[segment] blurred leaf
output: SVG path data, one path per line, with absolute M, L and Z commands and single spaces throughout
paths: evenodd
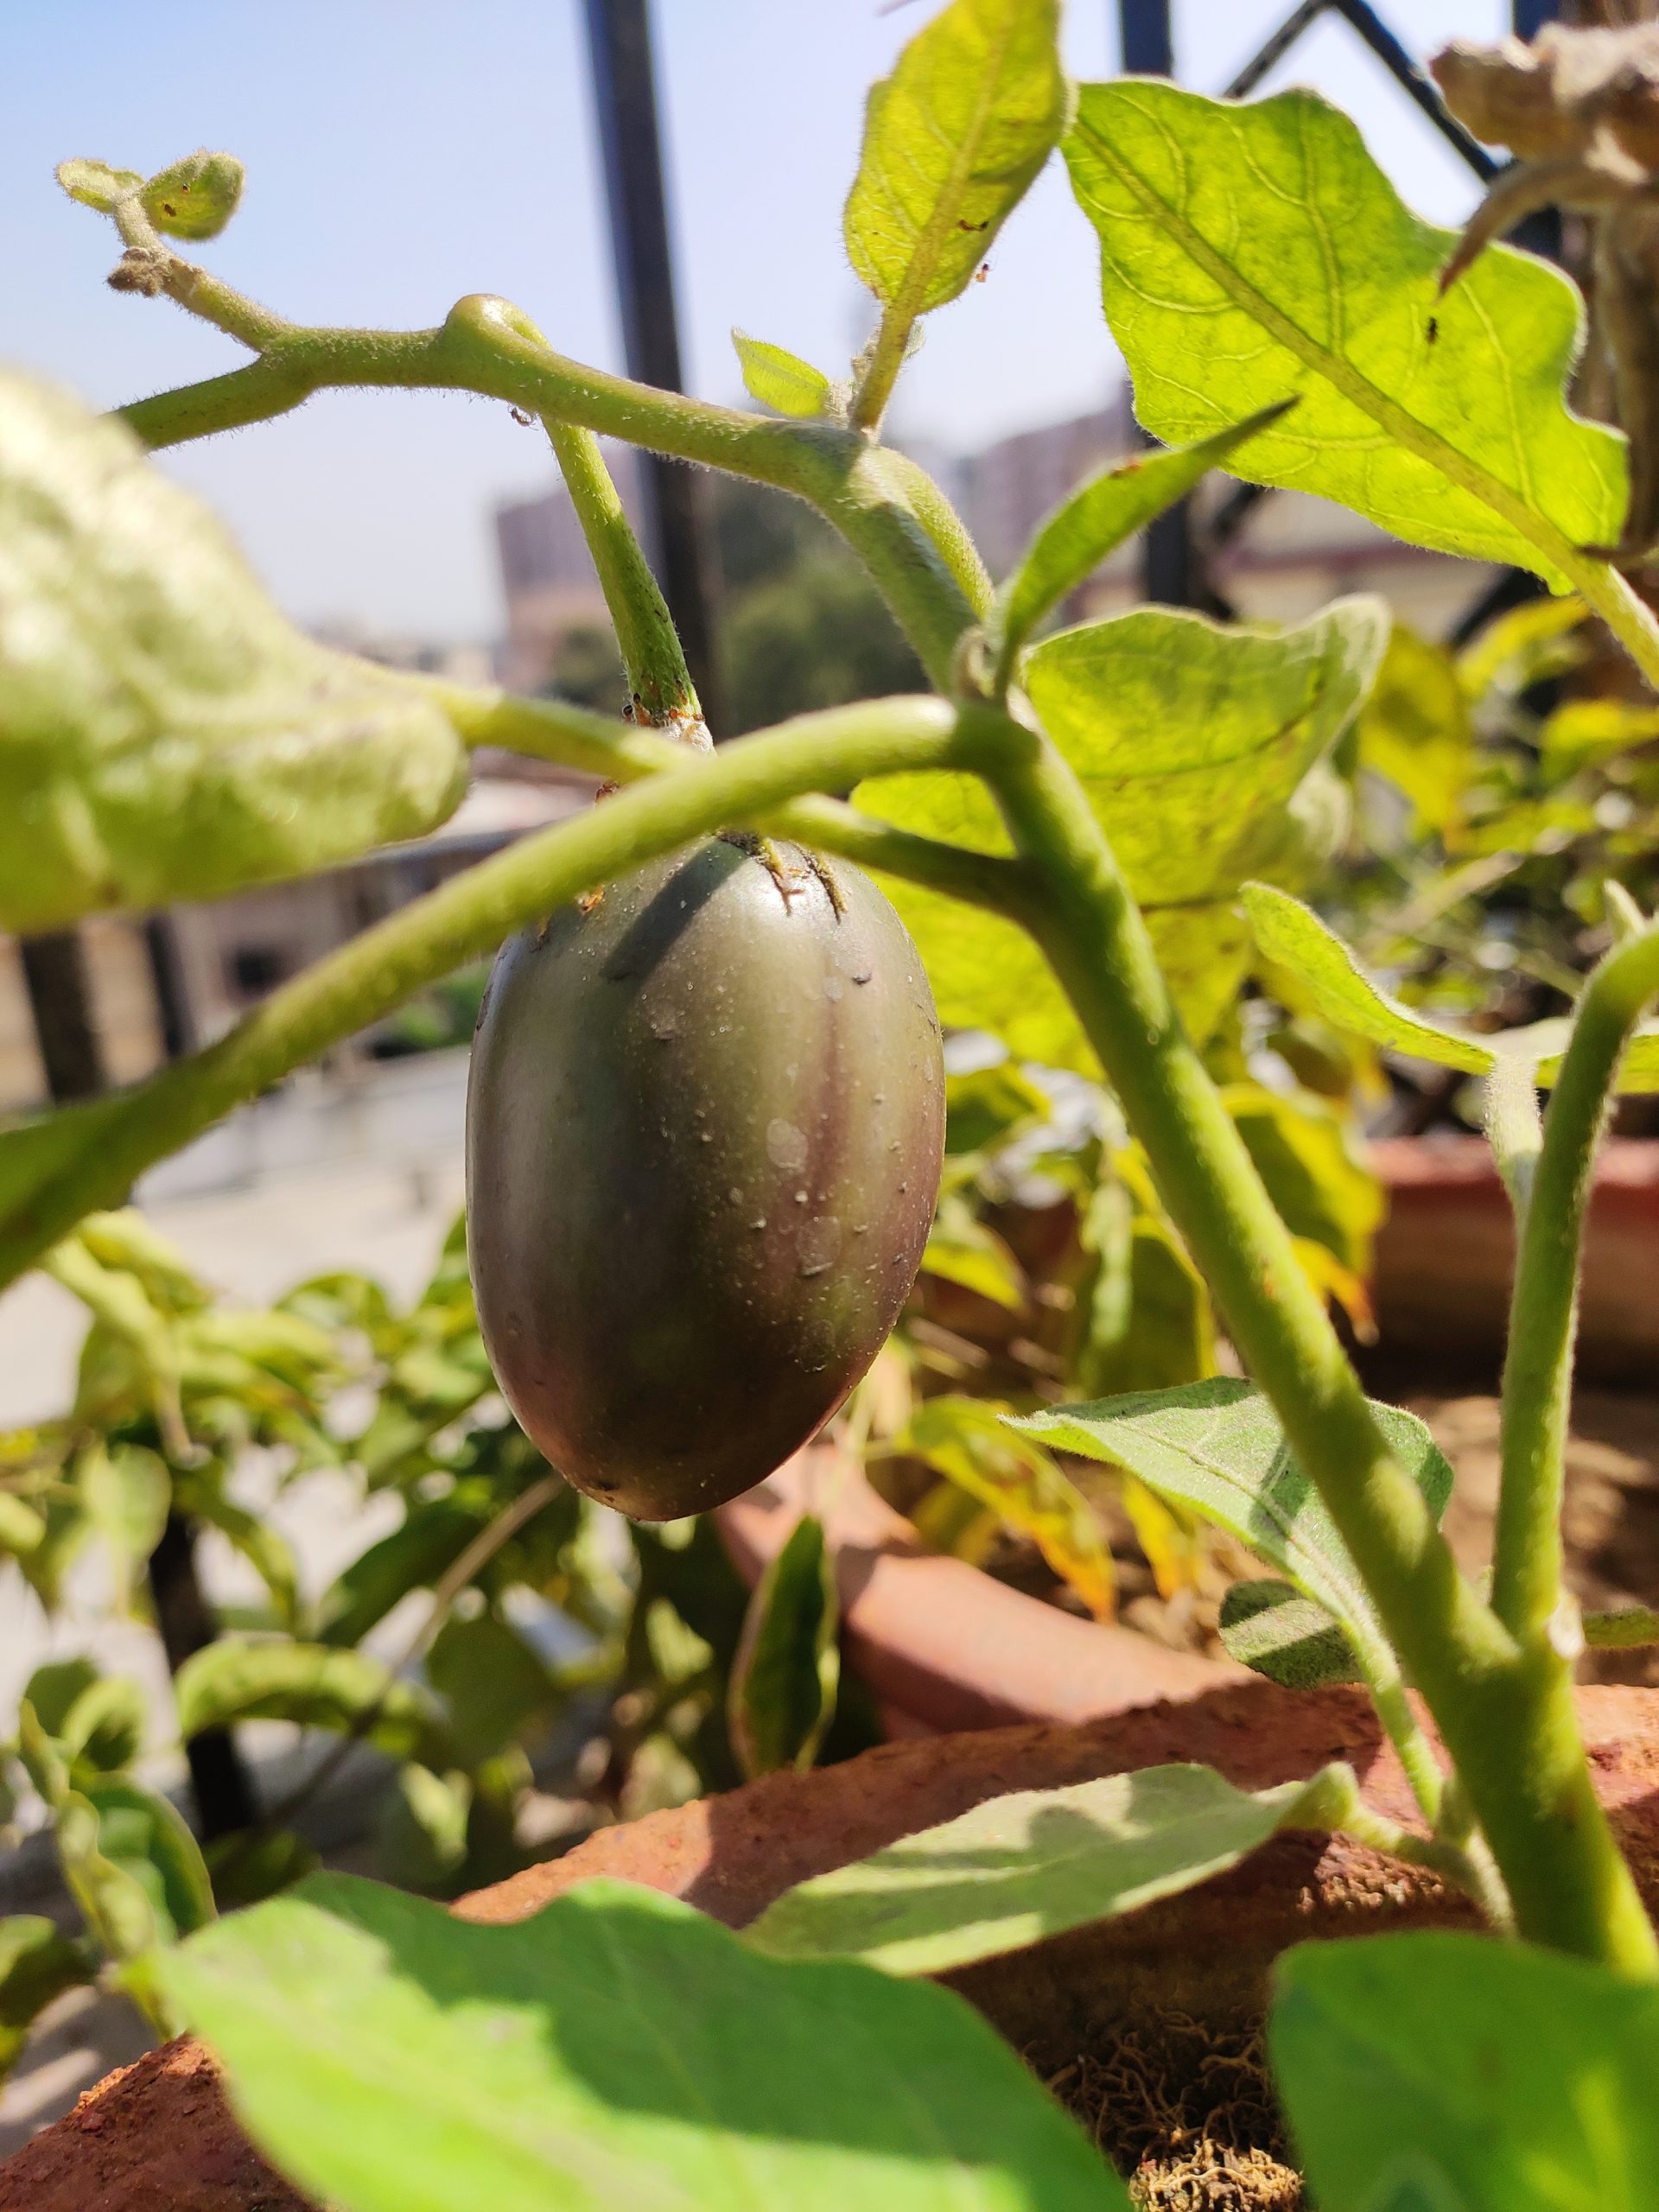
M 1490 1042 L 1427 1020 L 1382 989 L 1363 972 L 1351 950 L 1307 906 L 1267 885 L 1246 885 L 1242 897 L 1258 945 L 1270 959 L 1294 970 L 1321 1011 L 1334 1024 L 1384 1046 L 1444 1065 L 1486 1075 L 1497 1065 L 1500 1053 L 1535 1058 L 1538 1083 L 1548 1087 L 1558 1074 L 1569 1024 L 1554 1019 L 1511 1031 Z M 1621 1065 L 1618 1090 L 1628 1095 L 1659 1090 L 1659 1028 L 1638 1029 Z
M 10 1491 L 0 1490 L 0 1553 L 21 1559 L 36 1552 L 45 1539 L 47 1525 L 40 1512 Z
M 96 1818 L 96 1852 L 147 1897 L 160 1940 L 169 1942 L 206 1924 L 214 1915 L 211 1883 L 200 1851 L 187 1822 L 167 1799 L 124 1777 L 99 1776 L 86 1778 L 70 1803 L 85 1803 Z M 128 1909 L 89 1856 L 76 1872 L 70 1868 L 68 1847 L 61 1840 L 65 1815 L 60 1815 L 60 1840 L 67 1876 L 90 1919 L 92 1916 L 79 1886 L 99 1889 L 100 1910 L 113 1908 L 119 1920 Z M 131 1950 L 115 1949 L 117 1957 L 133 1956 Z
M 1041 1446 L 1005 1425 L 1006 1407 L 988 1399 L 942 1394 L 921 1403 L 893 1446 L 895 1452 L 919 1459 L 996 1513 L 1006 1526 L 1032 1539 L 1053 1572 L 1076 1592 L 1096 1619 L 1110 1619 L 1115 1609 L 1115 1569 L 1102 1528 L 1087 1500 Z
M 416 1758 L 442 1768 L 450 1764 L 442 1719 L 431 1699 L 413 1683 L 396 1678 L 381 1662 L 363 1652 L 289 1642 L 257 1643 L 224 1637 L 186 1659 L 174 1680 L 180 1732 L 188 1740 L 205 1730 L 255 1719 L 275 1719 L 340 1732 L 359 1732 L 393 1758 Z
M 24 2047 L 30 2027 L 39 2014 L 66 1990 L 91 1981 L 93 1969 L 83 1952 L 48 1918 L 22 1914 L 0 1919 L 0 2082 L 4 2080 Z
M 301 1606 L 297 1563 L 290 1545 L 266 1516 L 248 1511 L 225 1494 L 222 1471 L 214 1480 L 187 1480 L 178 1486 L 181 1508 L 219 1530 L 252 1567 L 270 1595 L 275 1617 L 289 1634 L 299 1634 Z
M 343 1571 L 319 1603 L 318 1617 L 320 1641 L 337 1647 L 355 1645 L 413 1589 L 433 1586 L 480 1532 L 491 1516 L 486 1506 L 451 1497 L 410 1503 L 404 1523 L 370 1547 Z
M 473 1799 L 472 1784 L 465 1773 L 455 1771 L 442 1775 L 410 1762 L 399 1769 L 394 1787 L 384 1798 L 377 1820 L 377 1862 L 386 1877 L 402 1888 L 429 1891 L 442 1890 L 467 1858 L 468 1821 Z
M 0 374 L 0 539 L 11 648 L 0 666 L 0 926 L 22 932 L 65 926 L 89 911 L 204 899 L 340 863 L 386 840 L 420 836 L 451 811 L 464 788 L 464 752 L 446 718 L 409 685 L 313 644 L 280 616 L 207 511 L 153 465 L 125 426 L 33 379 Z
M 388 1331 L 397 1325 L 384 1287 L 369 1278 L 346 1270 L 307 1279 L 278 1300 L 276 1310 L 293 1313 L 332 1335 L 347 1329 L 359 1329 L 379 1351 Z
M 232 2101 L 256 2145 L 307 2194 L 346 2212 L 523 2212 L 559 2205 L 728 2212 L 740 2204 L 826 2212 L 1127 2212 L 1127 2196 L 1079 2131 L 989 2028 L 950 1993 L 842 1967 L 803 1970 L 763 1960 L 702 1913 L 635 1886 L 590 1880 L 512 1929 L 470 1925 L 433 1904 L 334 1875 L 229 1920 L 157 1962 L 160 1983 L 227 2069 Z
M 1154 1388 L 1196 1379 L 1214 1368 L 1214 1335 L 1208 1294 L 1174 1231 L 1163 1221 L 1137 1209 L 1116 1173 L 1106 1173 L 1083 1212 L 1079 1231 L 1085 1267 L 1074 1288 L 1073 1325 L 1067 1352 L 1067 1376 L 1071 1385 L 1090 1398 L 1111 1395 L 1131 1383 Z
M 1384 2204 L 1458 2207 L 1467 2212 L 1637 2212 L 1653 2204 L 1659 2164 L 1659 1989 L 1578 1960 L 1465 1934 L 1427 1931 L 1343 1943 L 1300 1945 L 1280 1961 L 1269 2037 L 1274 2073 L 1310 2183 L 1325 2212 L 1363 2212 Z
M 41 1728 L 54 1739 L 60 1738 L 73 1706 L 89 1690 L 96 1687 L 101 1678 L 95 1661 L 84 1654 L 46 1662 L 37 1667 L 29 1677 L 22 1694 Z
M 1185 1589 L 1198 1587 L 1205 1555 L 1201 1522 L 1191 1514 L 1178 1510 L 1132 1476 L 1120 1472 L 1120 1497 L 1138 1544 L 1153 1572 L 1159 1597 L 1166 1603 Z
M 561 1702 L 560 1691 L 543 1660 L 519 1632 L 494 1615 L 485 1611 L 470 1619 L 448 1618 L 435 1640 L 426 1662 L 427 1680 L 445 1701 L 458 1763 L 470 1766 L 505 1748 Z
M 1044 615 L 1090 576 L 1117 547 L 1185 495 L 1212 468 L 1219 467 L 1238 446 L 1278 419 L 1294 401 L 1273 404 L 1194 446 L 1130 458 L 1095 476 L 1043 519 L 1010 575 L 998 591 L 987 626 L 987 651 L 992 664 L 1006 671 Z
M 107 1445 L 100 1438 L 86 1447 L 76 1459 L 74 1476 L 92 1529 L 108 1548 L 122 1601 L 130 1606 L 144 1569 L 165 1528 L 172 1496 L 172 1482 L 166 1465 L 157 1453 L 141 1446 L 120 1443 Z
M 1342 826 L 1343 791 L 1324 760 L 1358 709 L 1383 648 L 1381 602 L 1351 598 L 1288 632 L 1217 627 L 1197 614 L 1151 607 L 1059 634 L 1033 649 L 1026 666 L 1027 689 L 1046 729 L 1073 766 L 1147 917 L 1158 955 L 1194 1036 L 1204 1040 L 1243 980 L 1249 961 L 1249 932 L 1232 908 L 1241 882 L 1258 874 L 1300 883 Z M 1041 953 L 1014 925 L 915 886 L 884 882 L 922 951 L 941 1016 L 948 1025 L 988 1029 L 1019 1058 L 1098 1075 L 1097 1063 Z M 993 854 L 1009 850 L 1007 830 L 983 785 L 969 775 L 933 773 L 875 779 L 855 794 L 863 810 L 912 830 Z
M 804 1771 L 813 1765 L 835 1713 L 840 1676 L 839 1605 L 834 1565 L 827 1551 L 822 1522 L 811 1514 L 803 1515 L 776 1555 L 769 1561 L 751 1600 L 729 1681 L 728 1717 L 732 1742 L 741 1769 L 747 1780 L 789 1766 Z
M 753 398 L 783 416 L 797 418 L 821 417 L 831 413 L 835 394 L 830 379 L 810 365 L 781 347 L 733 328 L 732 340 L 740 360 L 744 386 Z
M 1370 1344 L 1378 1339 L 1375 1311 L 1365 1276 L 1346 1264 L 1324 1241 L 1306 1236 L 1293 1236 L 1292 1243 L 1305 1276 L 1324 1300 L 1334 1303 L 1345 1316 L 1359 1344 Z
M 1181 1764 L 1147 1769 L 1052 1789 L 1012 1792 L 786 1891 L 746 1929 L 743 1940 L 767 1956 L 790 1960 L 855 1959 L 897 1975 L 931 1975 L 950 1971 L 1178 1894 L 1236 1863 L 1286 1827 L 1306 1824 L 1326 1776 L 1249 1794 L 1237 1790 L 1211 1767 Z
M 1659 710 L 1611 697 L 1568 700 L 1553 709 L 1538 732 L 1541 770 L 1546 785 L 1554 785 L 1587 766 L 1596 766 L 1659 738 Z
M 178 1342 L 172 1317 L 155 1301 L 136 1273 L 101 1264 L 77 1235 L 52 1247 L 41 1258 L 41 1267 L 86 1306 L 98 1325 L 83 1347 L 73 1417 L 79 1423 L 112 1425 L 130 1411 L 143 1408 L 153 1412 L 167 1449 L 177 1459 L 187 1458 L 191 1446 L 182 1421 Z M 123 1402 L 130 1395 L 137 1402 L 130 1409 Z
M 1070 93 L 1058 50 L 1058 0 L 955 0 L 903 49 L 893 72 L 868 94 L 860 167 L 844 212 L 845 244 L 855 270 L 894 319 L 913 318 L 957 297 L 972 279 L 1003 222 L 1043 166 L 1065 126 Z
M 1468 702 L 1452 654 L 1395 622 L 1381 671 L 1357 724 L 1359 765 L 1390 782 L 1411 804 L 1414 831 L 1420 837 L 1431 832 L 1454 849 L 1462 829 L 1465 798 L 1474 768 L 1473 736 Z
M 1302 1690 L 1358 1681 L 1363 1679 L 1352 1644 L 1340 1624 L 1327 1611 L 1284 1581 L 1265 1579 L 1235 1582 L 1226 1592 L 1220 1612 L 1219 1634 L 1230 1657 L 1284 1688 Z
M 139 190 L 145 180 L 137 171 L 115 168 L 99 160 L 73 159 L 59 163 L 55 173 L 59 184 L 72 199 L 107 214 L 117 200 Z
M 1386 1201 L 1377 1177 L 1357 1155 L 1351 1125 L 1343 1111 L 1306 1093 L 1289 1096 L 1249 1084 L 1224 1085 L 1221 1096 L 1282 1219 L 1294 1237 L 1325 1246 L 1350 1276 L 1365 1277 L 1370 1268 L 1372 1240 L 1386 1212 Z
M 1363 1650 L 1381 1651 L 1388 1645 L 1372 1603 L 1324 1503 L 1290 1454 L 1268 1400 L 1242 1379 L 1216 1377 L 1173 1390 L 1135 1394 L 1089 1404 L 1043 1409 L 1014 1421 L 1017 1430 L 1051 1446 L 1123 1467 L 1165 1499 L 1196 1513 L 1237 1538 L 1343 1624 Z M 1452 1493 L 1452 1470 L 1423 1422 L 1404 1410 L 1372 1402 L 1372 1412 L 1395 1459 L 1418 1485 L 1437 1521 Z
M 920 1272 L 958 1285 L 1012 1312 L 1020 1312 L 1027 1301 L 1027 1287 L 1021 1269 L 1005 1241 L 976 1217 L 969 1205 L 959 1196 L 942 1200 L 922 1258 Z
M 142 190 L 142 203 L 153 225 L 164 234 L 193 240 L 208 239 L 221 232 L 238 206 L 245 179 L 244 164 L 228 154 L 200 149 L 149 177 Z
M 210 1292 L 172 1243 L 156 1230 L 136 1207 L 87 1214 L 77 1225 L 74 1236 L 102 1267 L 124 1271 L 137 1277 L 151 1303 L 177 1314 L 199 1310 L 209 1302 Z
M 1477 702 L 1495 690 L 1516 697 L 1541 682 L 1557 677 L 1579 664 L 1583 657 L 1583 641 L 1575 634 L 1586 621 L 1588 610 L 1582 601 L 1572 595 L 1555 599 L 1542 596 L 1510 609 L 1484 627 L 1458 656 L 1458 669 L 1466 696 Z
M 254 1904 L 295 1885 L 320 1865 L 318 1853 L 309 1842 L 291 1829 L 238 1831 L 207 1844 L 204 1853 L 219 1910 L 227 1911 Z
M 947 1073 L 945 1151 L 951 1157 L 990 1151 L 1047 1121 L 1052 1110 L 1047 1095 L 1014 1061 L 1007 1060 L 963 1074 Z
M 1246 105 L 1217 101 L 1145 79 L 1087 86 L 1065 149 L 1076 195 L 1100 235 L 1105 313 L 1134 377 L 1136 412 L 1147 429 L 1173 444 L 1207 435 L 1246 409 L 1298 393 L 1297 410 L 1251 442 L 1246 457 L 1250 478 L 1328 497 L 1399 536 L 1446 552 L 1529 567 L 1554 584 L 1572 549 L 1617 539 L 1626 501 L 1624 441 L 1568 410 L 1562 385 L 1582 346 L 1582 305 L 1569 279 L 1538 259 L 1494 247 L 1441 299 L 1438 280 L 1455 239 L 1408 212 L 1351 120 L 1315 93 L 1297 90 Z M 1471 394 L 1498 395 L 1500 404 L 1471 405 Z
M 84 1788 L 87 1774 L 114 1773 L 132 1764 L 143 1747 L 149 1709 L 143 1688 L 131 1679 L 111 1675 L 92 1680 L 78 1693 L 52 1732 L 56 1736 L 78 1783 Z M 41 1681 L 39 1669 L 30 1686 L 33 1692 Z

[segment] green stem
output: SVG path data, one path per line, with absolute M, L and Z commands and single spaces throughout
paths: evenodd
M 1539 1648 L 1540 1662 L 1567 1666 L 1548 1649 L 1550 1625 L 1560 1599 L 1563 1551 L 1560 1522 L 1583 1230 L 1597 1150 L 1621 1059 L 1644 1008 L 1659 990 L 1659 930 L 1649 929 L 1619 944 L 1591 975 L 1581 996 L 1569 1042 L 1548 1105 L 1517 1255 L 1503 1390 L 1502 1469 L 1492 1593 L 1493 1610 L 1522 1646 Z
M 614 749 L 625 758 L 643 745 L 677 765 L 576 818 L 523 840 L 377 924 L 282 988 L 213 1046 L 124 1093 L 35 1125 L 63 1135 L 41 1154 L 41 1171 L 21 1189 L 15 1172 L 0 1236 L 0 1283 L 13 1278 L 91 1210 L 122 1202 L 138 1175 L 231 1109 L 463 963 L 493 950 L 507 934 L 596 885 L 724 826 L 787 819 L 788 802 L 805 793 L 848 786 L 868 776 L 935 767 L 973 768 L 983 754 L 987 734 L 938 699 L 905 698 L 867 702 L 807 715 L 693 760 L 662 739 L 620 737 Z M 937 887 L 951 887 L 946 849 L 896 833 L 880 844 L 879 864 L 903 875 L 912 859 Z M 981 861 L 956 880 L 979 901 L 1019 903 L 1023 877 L 1008 863 L 999 879 Z M 588 751 L 588 725 L 607 728 L 601 719 L 550 708 L 542 721 L 572 724 L 585 765 L 605 748 Z M 861 824 L 848 839 L 861 859 L 874 857 L 881 824 Z M 838 820 L 814 814 L 808 825 L 827 849 L 836 850 Z M 12 1135 L 29 1158 L 29 1128 Z
M 526 411 L 793 492 L 817 507 L 863 561 L 938 688 L 949 690 L 957 640 L 983 609 L 968 587 L 984 578 L 942 493 L 919 471 L 849 429 L 772 420 L 607 375 L 556 353 L 541 341 L 519 310 L 496 298 L 473 295 L 459 302 L 438 329 L 404 333 L 304 327 L 281 323 L 249 302 L 240 304 L 268 334 L 255 361 L 229 374 L 137 401 L 118 412 L 152 450 L 280 415 L 325 388 L 463 389 L 504 400 Z M 199 296 L 177 276 L 162 288 L 188 307 Z M 226 328 L 223 298 L 212 319 Z
M 1643 1607 L 1633 1606 L 1585 1614 L 1581 1620 L 1586 1645 L 1595 1649 L 1630 1649 L 1659 1643 L 1659 1611 Z
M 1290 1240 L 1204 1066 L 1179 1027 L 1143 923 L 1075 777 L 1052 748 L 1025 731 L 988 769 L 1019 848 L 1039 872 L 1048 904 L 1035 929 L 1147 1152 L 1171 1213 L 1205 1275 L 1246 1366 L 1276 1408 L 1290 1446 L 1331 1512 L 1409 1675 L 1421 1689 L 1479 1816 L 1527 1936 L 1636 1972 L 1659 1972 L 1659 1948 L 1592 1790 L 1569 1692 L 1523 1654 L 1463 1580 L 1420 1491 L 1392 1459 L 1320 1301 L 1300 1273 Z
M 883 308 L 879 325 L 864 359 L 864 368 L 849 409 L 849 419 L 854 429 L 874 434 L 878 429 L 906 358 L 916 317 L 912 308 L 890 305 Z

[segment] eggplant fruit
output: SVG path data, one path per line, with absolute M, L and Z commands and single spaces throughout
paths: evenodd
M 798 849 L 717 838 L 653 863 L 509 941 L 499 956 L 480 1014 L 469 1079 L 467 1144 L 469 1253 L 483 1341 L 507 1403 L 549 1461 L 579 1489 L 641 1521 L 675 1518 L 712 1508 L 760 1482 L 821 1427 L 872 1363 L 913 1283 L 931 1222 L 944 1146 L 944 1080 L 940 1029 L 922 962 L 898 916 L 874 884 L 847 863 L 812 863 Z

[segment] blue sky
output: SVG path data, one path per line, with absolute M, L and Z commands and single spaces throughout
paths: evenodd
M 201 257 L 238 286 L 296 320 L 424 326 L 465 291 L 498 291 L 524 304 L 564 352 L 620 368 L 578 0 L 237 0 L 168 11 L 132 0 L 4 0 L 0 37 L 8 124 L 0 144 L 0 203 L 10 211 L 0 353 L 106 404 L 233 365 L 240 350 L 165 304 L 112 295 L 101 282 L 116 255 L 110 227 L 56 192 L 53 165 L 74 154 L 149 171 L 200 143 L 235 151 L 251 173 L 242 211 Z M 653 0 L 688 379 L 710 398 L 741 396 L 728 334 L 734 322 L 840 372 L 869 317 L 840 245 L 839 208 L 856 162 L 863 91 L 929 12 L 931 0 L 881 13 L 879 0 Z M 489 638 L 500 622 L 489 504 L 551 480 L 539 433 L 514 426 L 505 407 L 457 394 L 330 394 L 289 417 L 168 455 L 168 465 L 226 517 L 278 599 L 300 620 L 344 619 L 449 639 Z M 959 449 L 1098 404 L 1120 373 L 1101 315 L 1089 233 L 1052 168 L 1001 235 L 988 281 L 933 318 L 927 345 L 907 372 L 894 420 Z M 1339 23 L 1325 22 L 1268 82 L 1315 84 L 1351 110 L 1414 207 L 1455 222 L 1474 197 L 1464 169 Z M 1287 10 L 1288 0 L 1177 0 L 1178 70 L 1196 88 L 1217 90 Z M 1414 51 L 1453 35 L 1495 36 L 1507 12 L 1499 0 L 1383 0 L 1383 12 Z M 1116 61 L 1109 0 L 1071 0 L 1067 48 L 1079 77 L 1109 74 Z

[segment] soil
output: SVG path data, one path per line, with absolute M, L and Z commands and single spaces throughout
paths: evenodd
M 1262 2072 L 1256 2040 L 1272 1959 L 1295 1940 L 1425 1925 L 1469 1925 L 1470 1910 L 1429 1878 L 1339 1838 L 1284 1836 L 1226 1874 L 1122 1921 L 1084 1929 L 950 1977 L 1132 2175 L 1139 2202 L 1159 2212 L 1288 2212 L 1299 2201 Z M 519 1921 L 578 1880 L 603 1872 L 681 1896 L 730 1925 L 743 1926 L 784 1888 L 1009 1789 L 1050 1787 L 1181 1758 L 1205 1760 L 1247 1789 L 1304 1777 L 1333 1757 L 1351 1759 L 1380 1813 L 1411 1819 L 1409 1790 L 1360 1692 L 1294 1695 L 1251 1681 L 1187 1700 L 1073 1726 L 1028 1726 L 891 1745 L 812 1774 L 779 1773 L 736 1791 L 598 1833 L 568 1855 L 461 1901 L 457 1910 L 480 1923 Z M 305 2212 L 240 2139 L 203 2055 L 186 2042 L 113 2075 L 0 2171 L 0 2212 Z M 1598 1686 L 1580 1692 L 1580 1711 L 1598 1782 L 1651 1906 L 1659 1897 L 1659 1701 L 1641 1689 Z

